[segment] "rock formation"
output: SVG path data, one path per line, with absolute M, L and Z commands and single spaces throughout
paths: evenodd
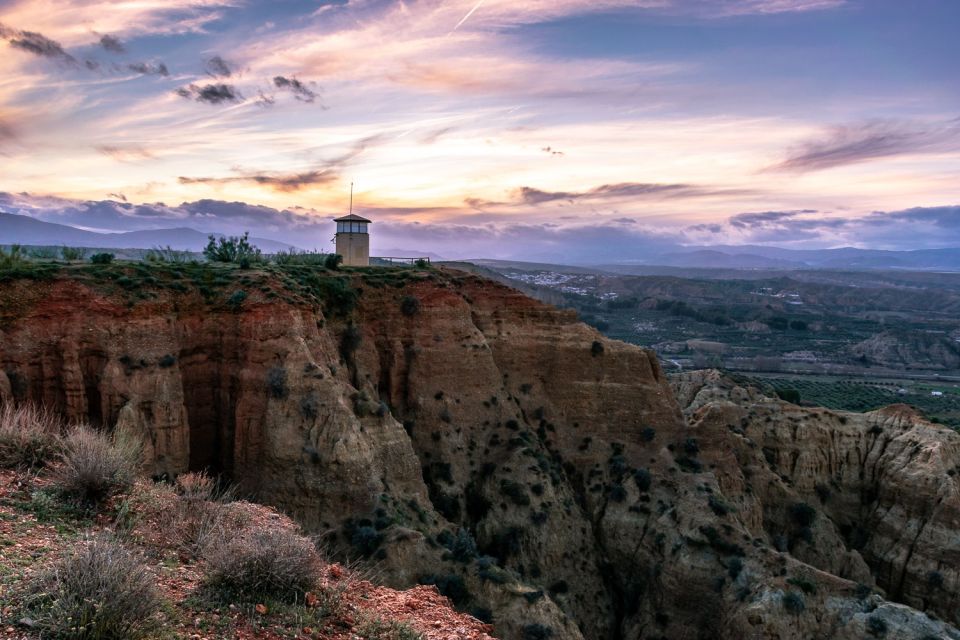
M 289 514 L 346 554 L 370 559 L 392 586 L 433 583 L 461 608 L 491 621 L 502 638 L 859 638 L 882 627 L 895 637 L 958 637 L 960 633 L 915 609 L 957 623 L 957 498 L 952 472 L 960 461 L 958 437 L 899 408 L 862 416 L 800 408 L 759 395 L 715 374 L 689 374 L 670 385 L 651 351 L 606 339 L 565 312 L 483 278 L 447 270 L 359 270 L 342 274 L 224 269 L 183 284 L 176 268 L 158 269 L 135 292 L 79 267 L 45 282 L 7 281 L 0 296 L 0 398 L 46 403 L 72 418 L 137 433 L 147 444 L 154 476 L 208 468 Z M 312 302 L 299 295 L 301 285 L 324 294 Z

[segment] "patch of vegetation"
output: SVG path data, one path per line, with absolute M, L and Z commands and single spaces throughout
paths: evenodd
M 400 305 L 401 312 L 406 316 L 411 317 L 416 315 L 421 310 L 421 303 L 419 299 L 413 296 L 408 295 L 403 297 L 401 300 Z
M 805 602 L 803 598 L 800 594 L 791 591 L 786 593 L 782 596 L 781 602 L 785 610 L 791 614 L 798 615 L 805 610 Z
M 37 625 L 52 637 L 91 640 L 119 640 L 152 636 L 159 628 L 158 614 L 162 603 L 155 585 L 156 577 L 147 569 L 144 558 L 110 537 L 100 537 L 75 545 L 72 551 L 41 571 L 30 583 L 26 604 Z
M 115 258 L 115 254 L 102 252 L 93 254 L 90 258 L 91 263 L 97 265 L 107 265 L 112 263 Z
M 449 598 L 458 607 L 462 606 L 469 601 L 471 595 L 462 577 L 455 574 L 445 574 L 441 575 L 433 574 L 427 574 L 418 578 L 418 584 L 435 585 L 440 593 Z
M 60 463 L 53 472 L 54 486 L 62 495 L 78 504 L 89 507 L 98 505 L 116 492 L 128 489 L 132 484 L 141 459 L 141 444 L 129 438 L 120 436 L 113 437 L 86 426 L 73 427 L 65 438 Z
M 289 390 L 287 382 L 287 372 L 285 368 L 281 367 L 273 367 L 267 371 L 267 388 L 270 396 L 276 399 L 283 399 L 288 396 Z
M 202 550 L 202 555 L 207 565 L 206 587 L 222 595 L 226 600 L 237 599 L 252 601 L 266 596 L 284 601 L 291 601 L 300 598 L 316 584 L 319 574 L 320 558 L 312 541 L 287 529 L 255 527 L 242 532 L 238 535 L 213 537 Z
M 208 238 L 208 243 L 203 250 L 204 256 L 211 262 L 233 263 L 248 267 L 255 262 L 260 262 L 262 258 L 260 249 L 249 242 L 249 233 L 245 232 L 242 236 L 216 237 L 211 234 Z
M 11 402 L 0 408 L 0 467 L 27 469 L 36 469 L 44 466 L 56 459 L 61 452 L 63 444 L 61 436 L 64 426 L 60 418 L 48 410 L 28 405 L 15 408 Z

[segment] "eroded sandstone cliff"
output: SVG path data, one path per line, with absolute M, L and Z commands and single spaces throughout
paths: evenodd
M 47 403 L 71 417 L 137 433 L 147 442 L 154 475 L 210 468 L 322 534 L 342 552 L 375 560 L 390 584 L 434 583 L 463 609 L 492 620 L 503 638 L 860 638 L 873 626 L 923 637 L 960 637 L 948 626 L 878 594 L 951 620 L 956 614 L 956 488 L 949 473 L 960 461 L 956 436 L 901 411 L 858 417 L 797 408 L 703 374 L 679 380 L 675 395 L 651 351 L 605 339 L 571 315 L 480 277 L 444 270 L 359 270 L 342 273 L 224 268 L 190 281 L 175 268 L 158 269 L 133 286 L 83 269 L 65 270 L 49 282 L 7 281 L 0 296 L 0 396 Z

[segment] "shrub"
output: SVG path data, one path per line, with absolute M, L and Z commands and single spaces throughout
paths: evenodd
M 656 432 L 655 428 L 649 427 L 645 427 L 641 432 L 641 439 L 646 442 L 650 442 L 655 438 Z
M 591 355 L 595 357 L 601 355 L 604 351 L 604 347 L 602 343 L 598 341 L 593 341 L 591 348 Z
M 83 260 L 86 255 L 86 249 L 73 247 L 63 246 L 61 249 L 61 255 L 64 260 L 69 261 L 76 261 Z
M 461 527 L 452 538 L 451 543 L 449 548 L 455 560 L 465 563 L 470 561 L 477 557 L 478 552 L 476 543 L 473 537 L 468 530 Z
M 90 258 L 91 263 L 101 265 L 106 265 L 112 263 L 115 257 L 114 254 L 101 252 L 93 254 Z
M 224 535 L 212 536 L 202 550 L 202 555 L 207 564 L 206 585 L 229 599 L 235 598 L 249 600 L 264 596 L 284 600 L 293 600 L 310 590 L 316 583 L 319 575 L 320 559 L 312 541 L 288 529 L 255 527 L 241 532 L 237 535 Z
M 0 467 L 33 469 L 41 467 L 54 459 L 60 453 L 62 445 L 61 433 L 63 429 L 63 423 L 50 411 L 29 405 L 15 408 L 10 403 L 0 408 Z
M 239 237 L 234 236 L 217 238 L 212 235 L 208 236 L 208 243 L 203 250 L 204 255 L 210 262 L 239 263 L 246 261 L 246 263 L 261 261 L 261 250 L 249 242 L 249 233 L 245 232 L 243 236 Z
M 546 640 L 554 636 L 552 628 L 538 623 L 534 623 L 532 624 L 528 624 L 523 627 L 523 640 Z
M 383 540 L 383 535 L 372 526 L 366 525 L 355 528 L 351 535 L 351 543 L 355 550 L 365 557 L 370 557 L 379 547 Z
M 470 599 L 470 593 L 462 577 L 454 574 L 442 575 L 429 575 L 421 576 L 418 580 L 419 584 L 431 585 L 435 585 L 440 593 L 449 598 L 456 605 L 461 605 Z
M 876 616 L 872 616 L 867 619 L 866 624 L 867 630 L 870 634 L 876 637 L 882 637 L 886 635 L 888 628 L 888 624 L 881 618 Z
M 801 613 L 805 610 L 805 603 L 802 596 L 794 592 L 787 592 L 782 598 L 782 604 L 785 610 L 793 614 L 797 615 Z
M 161 368 L 169 368 L 173 366 L 176 362 L 176 357 L 171 354 L 168 354 L 163 356 L 159 359 L 158 364 Z
M 792 504 L 789 508 L 790 517 L 797 526 L 803 528 L 809 527 L 814 523 L 817 514 L 815 508 L 806 503 L 801 502 Z
M 267 385 L 268 391 L 271 397 L 279 399 L 286 398 L 288 394 L 287 377 L 287 370 L 281 367 L 272 367 L 267 374 Z
M 638 489 L 642 492 L 648 491 L 651 487 L 652 477 L 649 471 L 644 468 L 639 468 L 634 471 L 633 477 Z
M 500 482 L 500 493 L 505 496 L 509 497 L 512 502 L 519 506 L 524 506 L 529 505 L 531 501 L 525 487 L 521 484 L 517 482 L 505 479 Z
M 86 426 L 79 426 L 72 429 L 65 438 L 64 449 L 60 462 L 54 473 L 54 486 L 65 496 L 87 506 L 94 506 L 118 491 L 128 489 L 132 484 L 140 462 L 141 446 L 130 438 L 113 437 Z
M 817 585 L 813 581 L 803 577 L 792 577 L 787 580 L 787 583 L 799 588 L 806 594 L 811 595 L 817 593 Z
M 238 311 L 241 307 L 244 301 L 248 298 L 248 294 L 242 290 L 235 290 L 230 296 L 227 301 L 228 306 L 230 306 L 234 311 Z
M 405 316 L 411 317 L 415 315 L 420 311 L 421 305 L 419 299 L 413 296 L 404 296 L 401 301 L 400 306 L 401 311 Z
M 329 254 L 324 260 L 324 266 L 329 269 L 334 270 L 338 270 L 343 261 L 343 256 L 339 254 Z
M 140 556 L 113 539 L 103 537 L 90 540 L 73 547 L 72 552 L 40 572 L 30 585 L 31 594 L 27 599 L 28 608 L 36 617 L 37 624 L 55 637 L 96 640 L 120 640 L 143 637 L 155 631 L 158 626 L 156 618 L 162 604 L 155 586 L 157 578 L 150 573 Z

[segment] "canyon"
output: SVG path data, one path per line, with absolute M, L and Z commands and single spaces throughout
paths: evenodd
M 493 624 L 497 637 L 511 639 L 772 638 L 957 638 L 960 573 L 960 436 L 900 405 L 862 414 L 791 405 L 712 370 L 665 376 L 653 351 L 605 338 L 576 317 L 497 282 L 453 269 L 325 269 L 86 265 L 8 278 L 0 288 L 0 400 L 46 404 L 74 420 L 137 435 L 146 445 L 148 474 L 161 479 L 200 469 L 219 475 L 243 493 L 280 510 L 322 538 L 333 554 L 371 564 L 389 586 L 434 585 L 460 609 Z

